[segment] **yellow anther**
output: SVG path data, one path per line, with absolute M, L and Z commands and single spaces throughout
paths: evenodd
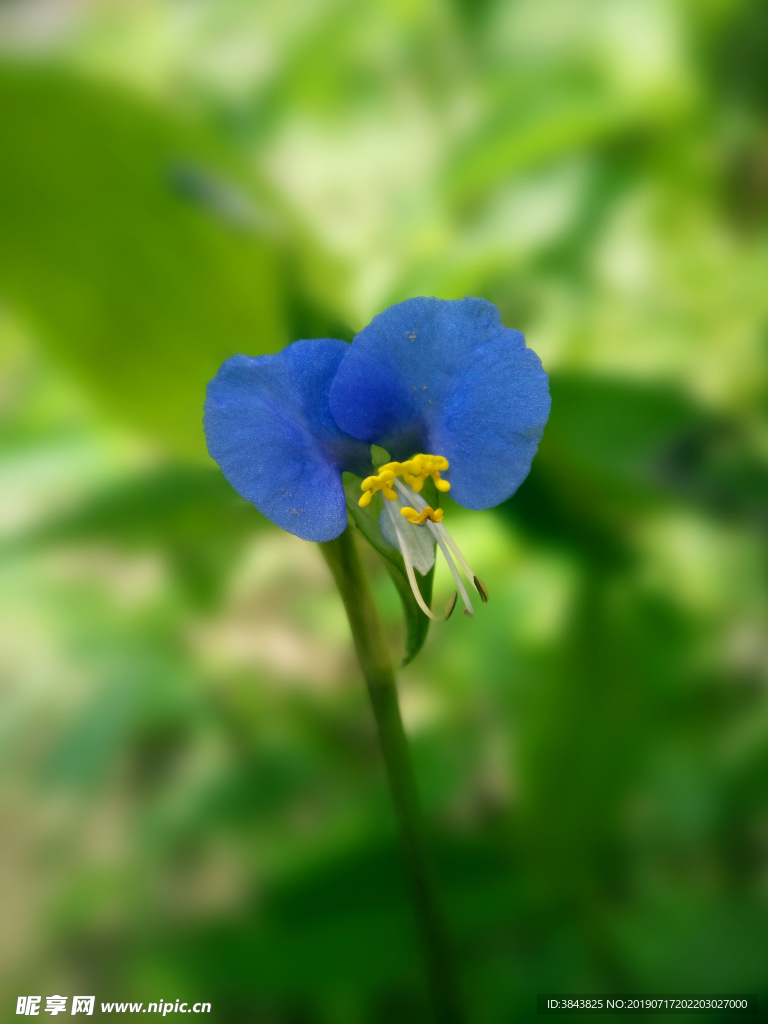
M 401 514 L 408 519 L 410 523 L 417 526 L 421 526 L 428 520 L 434 523 L 438 523 L 442 522 L 444 515 L 443 510 L 439 508 L 433 510 L 431 506 L 426 506 L 421 513 L 414 509 L 406 506 L 400 509 Z
M 432 477 L 438 490 L 446 493 L 450 488 L 450 482 L 441 479 L 440 472 L 449 469 L 448 460 L 443 457 L 425 454 L 418 454 L 403 463 L 391 462 L 380 467 L 377 475 L 368 477 L 362 482 L 361 487 L 364 493 L 358 503 L 364 507 L 368 505 L 376 491 L 381 490 L 387 500 L 395 500 L 396 494 L 392 487 L 395 477 L 402 476 L 407 484 L 417 493 L 421 491 L 427 478 Z
M 361 487 L 364 493 L 359 500 L 359 506 L 366 507 L 372 499 L 374 493 L 379 490 L 382 490 L 384 497 L 391 501 L 396 500 L 397 495 L 392 486 L 395 478 L 395 473 L 387 466 L 381 468 L 378 474 L 374 476 L 370 476 L 362 482 Z

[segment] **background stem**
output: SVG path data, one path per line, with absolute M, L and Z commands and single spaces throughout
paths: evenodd
M 338 539 L 319 545 L 330 568 L 347 612 L 358 660 L 368 687 L 403 847 L 408 879 L 424 953 L 436 1020 L 440 1024 L 462 1024 L 465 1020 L 451 948 L 444 919 L 439 905 L 433 873 L 427 852 L 423 819 L 409 749 L 400 714 L 395 678 L 387 642 L 376 611 L 355 543 L 352 526 L 348 527 Z

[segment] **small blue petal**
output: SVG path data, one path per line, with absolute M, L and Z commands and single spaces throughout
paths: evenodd
M 293 343 L 278 354 L 259 357 L 235 356 L 225 362 L 207 388 L 204 422 L 208 450 L 235 489 L 276 525 L 308 541 L 328 541 L 338 536 L 346 528 L 347 516 L 340 471 L 346 468 L 364 475 L 371 465 L 368 447 L 342 433 L 329 413 L 328 398 L 331 382 L 349 346 L 340 340 L 323 339 Z
M 471 298 L 455 301 L 416 297 L 385 310 L 357 335 L 345 356 L 331 388 L 330 409 L 339 427 L 356 438 L 385 447 L 395 459 L 403 460 L 420 451 L 446 456 L 451 466 L 445 476 L 451 483 L 451 496 L 460 504 L 473 509 L 490 508 L 511 496 L 528 473 L 550 411 L 548 379 L 536 354 L 526 348 L 522 333 L 504 327 L 498 309 L 487 300 Z

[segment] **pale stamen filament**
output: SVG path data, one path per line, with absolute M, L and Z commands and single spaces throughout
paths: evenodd
M 465 559 L 455 541 L 444 525 L 439 524 L 437 528 L 444 537 L 453 552 L 454 556 L 469 580 L 474 581 L 475 575 Z
M 477 590 L 483 602 L 487 602 L 488 598 L 487 589 L 471 569 L 455 541 L 443 523 L 434 524 L 430 522 L 425 523 L 432 531 L 453 571 L 453 563 L 442 540 L 447 542 L 466 577 Z M 398 480 L 394 480 L 394 486 L 399 492 L 404 501 L 413 501 L 414 506 L 419 512 L 423 512 L 428 506 L 420 494 L 409 494 L 405 486 Z M 467 604 L 472 615 L 472 608 L 463 586 L 459 582 L 460 592 L 465 604 Z M 453 576 L 458 580 L 455 571 Z
M 470 579 L 473 585 L 476 589 L 483 603 L 487 603 L 489 598 L 488 594 L 488 590 L 485 584 L 472 570 L 464 558 L 457 544 L 447 529 L 441 524 L 437 524 L 436 529 L 440 531 L 451 548 L 468 579 Z
M 416 580 L 414 570 L 409 557 L 405 543 L 399 528 L 396 524 L 393 524 L 397 537 L 404 562 L 409 582 L 415 598 L 421 609 L 428 617 L 435 621 L 440 621 L 441 617 L 434 614 L 426 604 L 422 596 Z
M 404 501 L 410 503 L 421 513 L 427 506 L 426 501 L 418 494 L 395 478 L 393 482 L 394 487 L 398 490 L 401 496 Z
M 428 521 L 425 525 L 429 528 L 441 549 L 453 576 L 458 590 L 466 609 L 466 614 L 474 618 L 474 611 L 469 597 L 448 549 L 439 531 L 439 526 Z M 411 502 L 422 512 L 428 506 L 422 497 L 410 491 L 399 480 L 395 479 L 394 486 L 399 492 L 403 500 Z
M 427 526 L 431 531 L 442 551 L 453 577 L 460 595 L 465 605 L 464 613 L 470 617 L 474 617 L 474 611 L 469 597 L 449 551 L 435 524 L 427 522 Z

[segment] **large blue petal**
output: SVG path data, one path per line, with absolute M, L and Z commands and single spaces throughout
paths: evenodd
M 451 494 L 459 504 L 475 509 L 491 508 L 511 495 L 527 475 L 550 410 L 548 379 L 536 354 L 526 348 L 522 333 L 504 327 L 498 309 L 486 300 L 474 298 L 453 301 L 416 297 L 385 310 L 357 335 L 342 362 L 331 389 L 330 409 L 340 428 L 367 443 L 378 443 L 400 461 L 420 451 L 446 456 L 450 464 Z
M 327 541 L 336 538 L 346 527 L 347 517 L 340 470 L 349 469 L 364 475 L 371 465 L 368 447 L 342 433 L 330 414 L 328 400 L 330 385 L 348 346 L 342 341 L 322 339 L 296 342 L 277 354 L 259 357 L 235 356 L 225 362 L 208 386 L 205 405 L 204 424 L 208 449 L 234 488 L 278 526 L 308 541 Z
M 548 417 L 551 403 L 547 376 L 538 357 L 532 350 L 509 345 L 504 336 L 478 349 L 446 400 L 444 412 L 433 425 L 432 442 L 436 452 L 445 455 L 451 468 L 445 475 L 451 482 L 451 495 L 457 503 L 471 509 L 487 509 L 505 501 L 519 486 L 528 474 Z

